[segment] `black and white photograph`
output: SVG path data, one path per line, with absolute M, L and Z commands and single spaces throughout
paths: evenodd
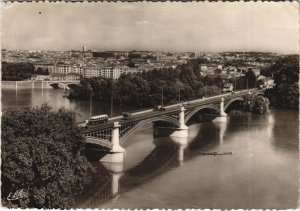
M 220 210 L 239 209 L 269 209 L 282 210 L 299 208 L 299 6 L 299 1 L 274 2 L 270 1 L 245 1 L 135 2 L 86 1 L 78 2 L 49 1 L 2 1 L 1 9 L 1 207 L 9 209 L 23 208 L 52 209 L 113 209 L 140 210 L 216 209 Z

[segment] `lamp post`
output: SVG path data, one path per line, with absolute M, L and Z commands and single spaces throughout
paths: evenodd
M 113 100 L 115 89 L 114 83 L 112 81 L 111 86 L 111 107 L 110 105 L 111 109 L 111 112 L 110 116 L 113 117 Z
M 113 117 L 113 91 L 111 94 L 111 115 L 109 116 Z
M 162 109 L 163 107 L 163 85 L 162 87 L 162 92 L 161 103 Z
M 205 97 L 207 97 L 207 82 L 205 82 Z
M 236 91 L 236 76 L 234 79 L 234 91 Z
M 89 108 L 90 112 L 89 115 L 92 116 L 92 100 L 93 90 L 90 84 L 87 85 L 87 90 L 88 90 L 90 94 L 90 98 L 89 102 L 90 106 L 90 110 Z
M 179 87 L 179 95 L 178 100 L 180 105 L 181 100 L 180 97 L 180 93 L 181 89 Z

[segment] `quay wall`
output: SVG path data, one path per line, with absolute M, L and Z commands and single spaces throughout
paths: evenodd
M 47 81 L 1 81 L 1 88 L 4 89 L 53 89 L 49 84 Z

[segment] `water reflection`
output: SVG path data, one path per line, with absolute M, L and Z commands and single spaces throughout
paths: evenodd
M 84 207 L 95 208 L 101 202 L 111 199 L 116 199 L 121 194 L 139 186 L 171 169 L 178 167 L 183 162 L 184 154 L 184 147 L 179 147 L 183 145 L 176 143 L 170 138 L 166 137 L 167 138 L 154 139 L 153 143 L 155 146 L 153 150 L 138 164 L 130 169 L 124 171 L 124 163 L 110 163 L 104 162 L 100 164 L 97 164 L 99 173 L 95 175 L 94 181 L 98 178 L 100 182 L 94 183 L 86 189 L 91 189 L 103 190 L 100 192 L 96 191 L 87 198 L 83 197 L 77 201 L 77 206 L 84 208 Z M 86 190 L 84 194 L 86 197 Z M 109 178 L 106 176 L 109 175 Z
M 173 137 L 170 139 L 173 139 L 174 143 L 176 143 L 178 147 L 177 157 L 178 163 L 179 161 L 179 166 L 182 166 L 184 162 L 184 152 L 186 148 L 187 148 L 189 143 L 188 138 L 181 138 Z
M 188 147 L 188 149 L 192 151 L 196 151 L 197 149 L 201 149 L 205 150 L 211 148 L 212 148 L 217 145 L 218 145 L 219 141 L 219 133 L 218 135 L 219 130 L 216 124 L 211 122 L 205 122 L 201 124 L 198 124 L 198 131 L 196 136 L 191 142 Z M 225 123 L 219 123 L 222 124 L 227 124 Z
M 222 146 L 224 142 L 224 137 L 226 133 L 227 127 L 227 123 L 225 122 L 214 122 L 214 123 L 217 127 L 219 131 L 219 142 L 220 146 Z
M 97 191 L 86 200 L 83 202 L 81 199 L 79 204 L 78 202 L 78 207 L 85 207 L 94 208 L 102 202 L 112 199 L 117 199 L 120 195 L 148 182 L 164 174 L 169 171 L 177 168 L 183 166 L 183 163 L 201 155 L 202 151 L 209 150 L 204 147 L 209 144 L 212 148 L 220 144 L 220 139 L 222 139 L 226 130 L 226 123 L 206 123 L 202 125 L 198 125 L 197 129 L 198 131 L 196 137 L 191 136 L 186 138 L 166 137 L 154 138 L 152 142 L 154 148 L 136 165 L 124 171 L 124 163 L 119 163 L 115 164 L 111 163 L 102 163 L 105 169 L 101 168 L 105 175 L 110 175 L 110 178 L 105 180 L 100 180 L 105 182 L 100 183 L 99 189 L 107 192 L 105 193 L 100 193 Z M 208 133 L 209 130 L 214 130 L 213 137 L 210 135 L 213 133 Z M 102 172 L 97 175 L 101 178 L 103 177 Z M 95 189 L 95 183 L 91 184 Z
M 40 106 L 45 103 L 51 105 L 54 109 L 58 109 L 62 107 L 68 110 L 75 111 L 77 120 L 80 121 L 87 119 L 89 117 L 90 111 L 89 101 L 80 101 L 70 100 L 63 97 L 64 93 L 63 89 L 43 89 L 35 88 L 33 89 L 2 89 L 2 108 L 4 109 L 10 107 L 33 107 Z M 98 102 L 93 102 L 92 107 L 92 115 L 107 114 L 111 114 L 111 105 L 109 104 Z M 113 115 L 120 115 L 125 108 L 119 105 L 114 105 L 113 110 Z M 134 110 L 137 108 L 131 107 L 126 110 Z
M 278 110 L 274 110 L 276 111 L 272 111 L 274 117 L 272 118 L 273 122 L 272 124 L 273 126 L 270 132 L 272 135 L 272 146 L 273 146 L 275 150 L 290 154 L 292 151 L 294 156 L 298 156 L 299 133 L 297 132 L 299 128 L 299 116 L 298 112 L 294 111 Z
M 119 188 L 120 178 L 123 176 L 124 172 L 123 163 L 113 163 L 103 162 L 103 164 L 108 171 L 110 172 L 111 178 L 111 195 L 113 198 L 118 196 L 119 192 Z
M 84 191 L 76 200 L 76 207 L 89 208 L 95 207 L 104 201 L 112 198 L 111 184 L 112 178 L 112 177 L 109 171 L 105 168 L 103 164 L 99 162 L 95 163 L 94 164 L 95 172 L 92 176 L 92 181 L 90 185 L 84 189 Z
M 101 189 L 107 192 L 101 194 L 97 191 L 97 195 L 90 196 L 89 200 L 77 206 L 82 207 L 86 207 L 95 208 L 101 202 L 111 199 L 115 199 L 120 196 L 121 193 L 127 192 L 154 179 L 160 175 L 164 174 L 168 171 L 183 166 L 183 162 L 188 162 L 204 154 L 201 153 L 208 151 L 221 150 L 218 147 L 223 145 L 228 123 L 212 122 L 206 122 L 201 124 L 191 125 L 190 136 L 186 138 L 166 137 L 162 137 L 153 139 L 152 143 L 154 147 L 146 157 L 141 160 L 138 164 L 129 169 L 124 170 L 123 164 L 116 164 L 102 163 L 106 168 L 101 170 L 110 174 L 110 178 L 106 180 L 106 183 L 101 183 Z M 142 143 L 143 147 L 146 143 Z M 128 145 L 132 147 L 136 145 Z

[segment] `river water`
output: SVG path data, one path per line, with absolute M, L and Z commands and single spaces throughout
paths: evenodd
M 231 112 L 226 122 L 210 122 L 194 123 L 189 126 L 189 138 L 181 139 L 167 137 L 153 138 L 152 125 L 147 125 L 128 137 L 122 145 L 126 150 L 125 160 L 123 165 L 112 166 L 98 161 L 93 162 L 97 170 L 94 176 L 94 181 L 77 200 L 76 207 L 83 208 L 172 208 L 194 208 L 247 209 L 252 208 L 271 209 L 285 209 L 298 207 L 299 192 L 298 125 L 298 111 L 271 109 L 271 114 L 257 115 L 241 112 Z M 2 108 L 15 106 L 20 107 L 34 107 L 46 102 L 56 109 L 62 107 L 75 111 L 79 121 L 88 118 L 90 111 L 90 102 L 82 102 L 70 101 L 63 97 L 63 90 L 50 90 L 32 89 L 15 91 L 2 89 Z M 99 103 L 92 103 L 92 110 L 93 115 L 111 112 L 111 106 Z M 92 147 L 87 150 L 88 156 L 94 159 L 101 155 L 101 151 Z M 232 155 L 204 155 L 208 152 L 232 152 Z M 115 106 L 113 110 L 113 116 L 121 113 L 122 108 Z

